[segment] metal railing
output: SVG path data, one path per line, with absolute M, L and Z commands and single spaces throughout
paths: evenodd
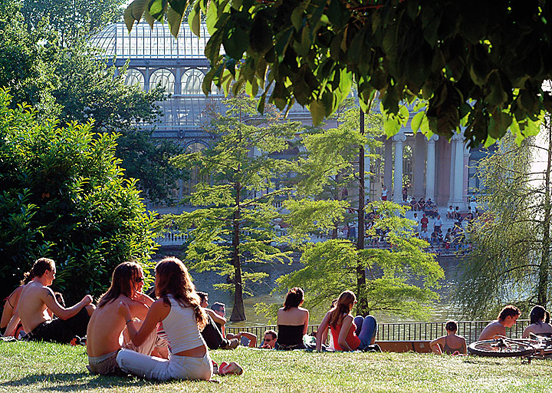
M 433 340 L 446 334 L 445 326 L 446 322 L 408 322 L 406 323 L 384 323 L 378 324 L 378 331 L 376 337 L 376 341 L 422 341 Z M 491 321 L 458 321 L 458 334 L 465 337 L 468 344 L 477 340 L 482 331 Z M 236 334 L 243 331 L 252 333 L 259 337 L 263 337 L 265 330 L 273 330 L 277 331 L 277 325 L 268 325 L 266 326 L 244 327 L 226 327 L 226 332 Z M 510 329 L 506 329 L 506 333 L 509 337 L 518 338 L 522 335 L 524 328 L 529 324 L 529 320 L 518 320 L 516 324 Z M 308 331 L 309 335 L 315 333 L 319 325 L 309 325 Z

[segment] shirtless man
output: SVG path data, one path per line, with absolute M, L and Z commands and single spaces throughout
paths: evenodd
M 65 308 L 59 304 L 55 297 L 54 292 L 49 288 L 55 279 L 56 269 L 54 261 L 47 258 L 40 258 L 34 263 L 31 273 L 34 279 L 22 289 L 16 312 L 9 324 L 6 333 L 10 333 L 20 320 L 29 339 L 59 342 L 64 343 L 69 343 L 75 338 L 85 336 L 88 322 L 95 306 L 90 305 L 92 297 L 88 294 L 77 304 L 69 308 Z M 52 319 L 48 309 L 56 315 L 59 319 Z
M 92 373 L 105 375 L 119 373 L 119 368 L 116 362 L 117 353 L 123 346 L 148 355 L 152 353 L 156 338 L 155 331 L 142 347 L 133 347 L 129 344 L 123 345 L 123 332 L 128 322 L 118 312 L 119 304 L 122 300 L 127 304 L 134 319 L 144 320 L 153 301 L 150 297 L 142 293 L 144 282 L 144 275 L 141 266 L 133 262 L 125 262 L 118 265 L 113 272 L 111 285 L 107 292 L 100 298 L 98 305 L 89 322 L 87 332 L 87 349 L 89 360 L 89 369 Z
M 512 305 L 506 305 L 501 311 L 498 316 L 497 320 L 488 324 L 482 332 L 478 340 L 487 340 L 495 338 L 497 336 L 506 336 L 506 327 L 510 328 L 514 325 L 521 314 L 519 309 Z

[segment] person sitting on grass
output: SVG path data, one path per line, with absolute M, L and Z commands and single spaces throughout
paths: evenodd
M 19 285 L 8 297 L 4 299 L 4 304 L 1 318 L 0 323 L 0 335 L 5 335 L 7 327 L 10 321 L 14 315 L 18 304 L 21 293 L 23 289 L 34 277 L 31 271 L 25 273 Z M 16 327 L 14 331 L 12 335 L 17 338 L 19 336 L 18 332 L 23 330 L 20 321 Z
M 344 291 L 340 295 L 335 305 L 327 312 L 318 329 L 316 340 L 316 348 L 319 352 L 322 349 L 323 337 L 328 328 L 330 328 L 333 340 L 334 347 L 336 351 L 370 350 L 375 341 L 375 337 L 377 332 L 377 323 L 374 317 L 370 315 L 365 317 L 359 316 L 353 318 L 351 312 L 357 301 L 354 293 L 350 291 Z M 373 349 L 378 350 L 375 346 Z
M 450 320 L 446 323 L 445 328 L 447 334 L 430 342 L 430 346 L 433 352 L 440 355 L 442 354 L 457 355 L 466 355 L 467 353 L 466 341 L 464 337 L 457 335 L 458 326 L 455 321 Z
M 266 330 L 264 333 L 262 342 L 260 348 L 267 349 L 274 349 L 276 345 L 278 337 L 278 335 L 276 331 L 272 330 Z
M 117 355 L 117 363 L 122 371 L 144 378 L 164 381 L 172 379 L 187 379 L 210 380 L 213 372 L 213 366 L 207 347 L 199 331 L 207 324 L 207 315 L 200 305 L 200 300 L 186 268 L 180 260 L 174 257 L 168 257 L 160 261 L 155 268 L 156 278 L 155 293 L 158 298 L 151 306 L 145 320 L 138 331 L 135 326 L 129 306 L 125 301 L 120 301 L 119 312 L 124 318 L 132 342 L 137 346 L 141 346 L 156 329 L 158 324 L 161 323 L 171 350 L 171 355 L 168 360 L 149 356 L 127 349 L 121 349 Z
M 23 288 L 16 311 L 9 324 L 6 332 L 11 335 L 20 319 L 27 339 L 38 341 L 42 340 L 63 343 L 69 343 L 85 336 L 88 323 L 95 307 L 91 305 L 92 297 L 88 294 L 78 303 L 72 307 L 66 308 L 60 305 L 56 299 L 53 291 L 49 288 L 55 279 L 56 267 L 53 260 L 46 258 L 40 258 L 34 264 L 31 271 L 34 279 Z M 56 315 L 58 319 L 53 319 L 48 309 Z
M 218 314 L 213 310 L 208 308 L 208 293 L 198 291 L 197 294 L 200 300 L 200 306 L 203 308 L 207 315 L 207 323 L 201 331 L 201 334 L 210 350 L 223 349 L 235 349 L 239 344 L 239 340 L 236 338 L 229 339 L 225 338 L 222 329 L 226 323 L 226 319 Z
M 304 301 L 304 293 L 302 289 L 298 287 L 293 287 L 286 295 L 284 303 L 284 307 L 280 308 L 277 315 L 278 335 L 279 338 L 275 349 L 289 350 L 298 349 L 305 349 L 303 341 L 303 336 L 307 334 L 309 318 L 309 311 L 301 307 Z
M 213 316 L 215 323 L 221 332 L 223 337 L 225 337 L 231 344 L 235 338 L 240 345 L 248 347 L 255 348 L 257 343 L 257 336 L 251 332 L 243 331 L 236 334 L 232 333 L 226 333 L 225 327 L 226 321 L 227 321 L 225 317 L 226 311 L 225 304 L 220 302 L 216 302 L 211 306 L 211 310 L 222 322 L 220 325 Z M 212 315 L 209 313 L 210 317 Z M 210 310 L 206 310 L 207 312 Z
M 516 307 L 512 305 L 506 305 L 501 311 L 498 316 L 497 320 L 490 323 L 486 326 L 482 332 L 479 337 L 479 341 L 484 340 L 489 340 L 494 338 L 498 336 L 506 336 L 506 327 L 510 328 L 514 325 L 521 314 L 520 310 Z
M 552 326 L 545 322 L 546 314 L 546 310 L 541 305 L 537 305 L 532 308 L 530 315 L 530 325 L 527 327 L 525 329 L 522 336 L 524 338 L 530 338 L 530 334 L 543 335 L 549 336 L 552 335 Z
M 141 266 L 133 262 L 125 262 L 118 265 L 113 271 L 111 285 L 107 292 L 100 298 L 98 305 L 89 322 L 87 332 L 87 348 L 89 363 L 89 369 L 91 373 L 104 375 L 121 373 L 116 361 L 116 356 L 122 346 L 122 335 L 126 327 L 125 320 L 118 312 L 120 302 L 123 301 L 129 306 L 131 317 L 144 321 L 149 308 L 153 303 L 153 299 L 141 292 L 144 285 L 144 274 Z M 152 353 L 157 336 L 156 331 L 152 333 L 141 347 L 136 347 L 128 343 L 124 346 L 148 355 Z

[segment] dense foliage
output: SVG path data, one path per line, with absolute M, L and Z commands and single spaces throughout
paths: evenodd
M 138 186 L 152 202 L 172 203 L 168 195 L 176 182 L 182 175 L 180 170 L 169 164 L 169 159 L 181 152 L 180 144 L 158 141 L 150 138 L 150 132 L 141 130 L 141 124 L 154 124 L 162 113 L 157 103 L 165 98 L 162 88 L 155 88 L 145 92 L 136 86 L 125 86 L 125 70 L 108 66 L 97 51 L 76 36 L 62 44 L 60 26 L 46 19 L 40 23 L 33 23 L 29 20 L 39 16 L 32 14 L 33 6 L 43 6 L 49 2 L 26 1 L 22 12 L 18 3 L 0 2 L 0 87 L 9 88 L 13 96 L 12 107 L 25 103 L 34 106 L 44 118 L 55 116 L 65 125 L 73 121 L 84 123 L 93 120 L 94 132 L 121 133 L 116 154 L 122 161 L 126 177 L 138 179 Z M 73 13 L 68 9 L 60 9 L 56 6 L 48 10 L 51 19 L 63 18 L 68 25 Z
M 86 39 L 110 23 L 118 21 L 122 15 L 122 11 L 121 7 L 125 4 L 125 0 L 96 0 L 92 1 L 86 0 L 22 0 L 22 13 L 27 24 L 33 28 L 37 28 L 41 25 L 48 30 L 59 34 L 60 41 L 63 46 L 70 46 L 76 44 L 82 39 Z
M 528 310 L 536 303 L 549 308 L 552 293 L 551 282 L 552 273 L 550 259 L 552 220 L 552 131 L 550 119 L 546 117 L 543 130 L 537 137 L 527 139 L 520 145 L 516 144 L 512 135 L 508 135 L 499 143 L 497 151 L 480 162 L 477 169 L 481 184 L 479 206 L 485 208 L 484 214 L 469 227 L 469 240 L 473 245 L 473 249 L 463 261 L 462 274 L 456 296 L 465 314 L 474 317 L 490 317 L 506 303 L 513 303 Z
M 0 257 L 3 262 L 0 266 L 0 278 L 3 283 L 0 296 L 6 295 L 12 290 L 38 257 L 52 257 L 59 268 L 54 286 L 64 292 L 69 302 L 79 299 L 86 293 L 100 295 L 109 283 L 112 271 L 118 263 L 131 259 L 147 264 L 154 247 L 152 230 L 154 218 L 147 214 L 134 181 L 124 179 L 120 163 L 114 156 L 116 136 L 108 134 L 93 134 L 91 124 L 81 125 L 74 123 L 62 128 L 56 120 L 40 120 L 30 108 L 9 109 L 10 98 L 4 90 L 0 90 Z
M 165 222 L 187 232 L 190 238 L 185 257 L 197 271 L 213 270 L 227 277 L 227 283 L 217 284 L 217 287 L 234 292 L 234 303 L 231 320 L 240 321 L 246 318 L 242 299 L 249 281 L 257 281 L 266 277 L 265 273 L 244 271 L 243 265 L 249 263 L 275 261 L 291 261 L 291 254 L 276 247 L 286 241 L 278 235 L 275 225 L 281 214 L 274 206 L 276 196 L 288 193 L 289 189 L 281 186 L 281 181 L 295 168 L 293 162 L 275 157 L 275 155 L 288 149 L 289 143 L 301 129 L 299 124 L 282 121 L 276 112 L 257 120 L 254 99 L 238 97 L 225 100 L 226 112 L 221 114 L 214 110 L 209 113 L 210 123 L 205 125 L 205 130 L 217 137 L 218 141 L 212 148 L 186 154 L 175 159 L 178 166 L 190 169 L 196 167 L 203 180 L 199 182 L 189 200 L 198 209 L 178 216 L 166 216 Z
M 277 1 L 233 0 L 155 0 L 151 1 L 135 0 L 125 11 L 125 20 L 129 28 L 143 16 L 148 20 L 166 18 L 175 35 L 187 6 L 194 7 L 188 21 L 198 35 L 200 19 L 205 15 L 211 37 L 205 51 L 212 67 L 204 82 L 204 90 L 207 94 L 213 81 L 229 90 L 234 79 L 238 90 L 245 85 L 250 94 L 262 94 L 258 107 L 262 111 L 266 98 L 280 108 L 295 102 L 308 106 L 316 123 L 331 114 L 348 95 L 354 80 L 357 85 L 362 104 L 366 106 L 377 93 L 388 116 L 387 135 L 397 133 L 400 124 L 408 120 L 408 111 L 401 103 L 419 98 L 427 100 L 426 110 L 417 119 L 415 128 L 422 126 L 422 131 L 450 137 L 465 124 L 464 137 L 473 146 L 502 137 L 510 126 L 520 135 L 533 134 L 542 108 L 552 109 L 552 96 L 542 89 L 542 81 L 552 78 L 552 3 L 542 0 L 517 1 L 393 0 L 352 1 L 348 0 L 299 0 Z

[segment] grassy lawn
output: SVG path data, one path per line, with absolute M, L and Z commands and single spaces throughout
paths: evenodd
M 78 391 L 113 392 L 302 392 L 494 392 L 539 392 L 552 391 L 552 360 L 534 360 L 529 364 L 521 364 L 519 359 L 438 356 L 426 354 L 368 353 L 322 353 L 286 352 L 240 348 L 234 351 L 213 351 L 210 356 L 216 361 L 238 361 L 243 367 L 246 374 L 239 376 L 215 377 L 218 383 L 189 381 L 162 383 L 144 381 L 134 378 L 124 378 L 93 376 L 86 371 L 87 358 L 85 348 L 45 343 L 15 342 L 11 343 L 0 342 L 0 392 Z

